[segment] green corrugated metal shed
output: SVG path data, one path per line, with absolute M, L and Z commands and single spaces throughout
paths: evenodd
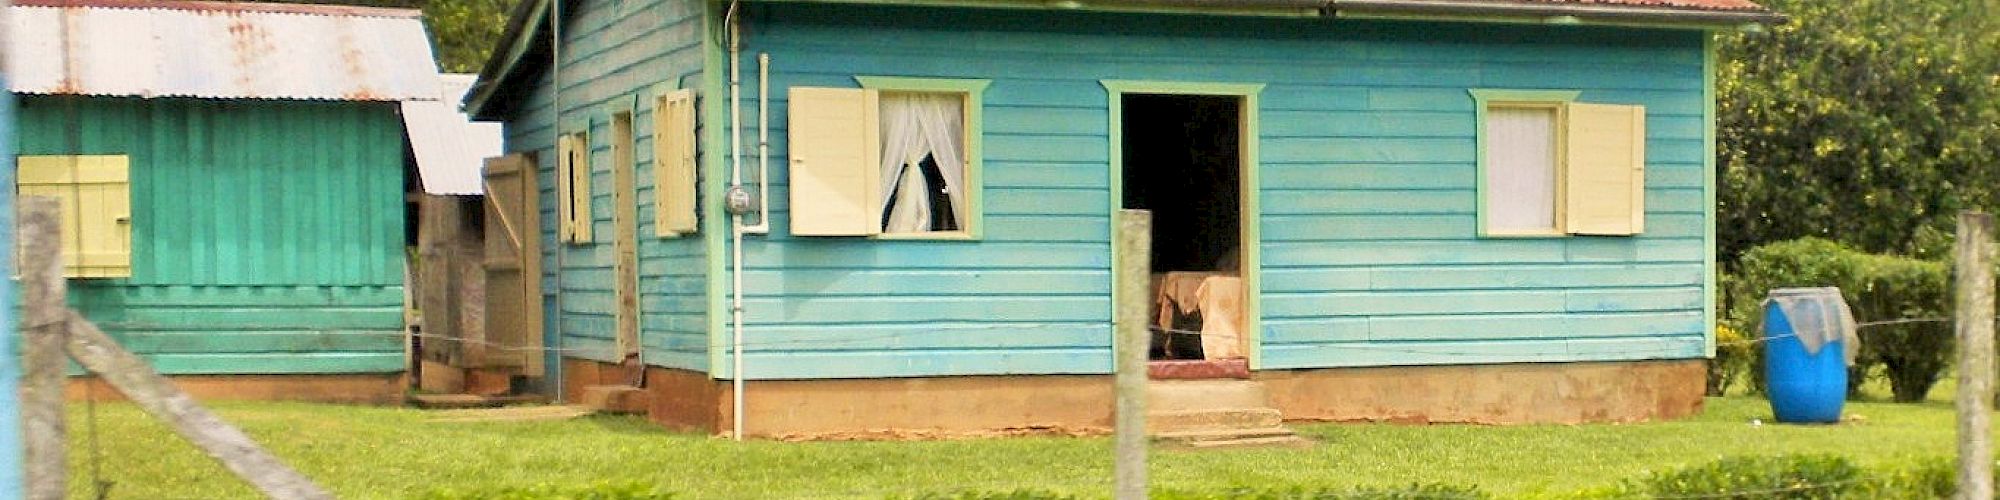
M 70 303 L 166 374 L 354 374 L 403 372 L 403 332 L 406 165 L 410 157 L 399 102 L 439 99 L 438 78 L 417 11 L 306 5 L 163 2 L 143 7 L 83 4 L 13 6 L 9 29 L 38 34 L 28 46 L 9 47 L 20 126 L 10 134 L 20 155 L 122 155 L 129 166 L 130 276 L 70 280 Z M 88 50 L 92 46 L 131 47 L 116 51 Z

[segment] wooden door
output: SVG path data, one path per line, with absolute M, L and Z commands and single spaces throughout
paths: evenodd
M 613 114 L 612 135 L 614 186 L 613 200 L 614 238 L 614 266 L 616 343 L 622 361 L 635 361 L 640 352 L 638 296 L 637 219 L 636 170 L 631 113 Z
M 483 365 L 519 367 L 521 375 L 540 376 L 544 373 L 543 344 L 543 306 L 540 282 L 541 270 L 540 227 L 535 162 L 532 156 L 518 153 L 488 159 L 484 168 L 485 214 L 484 224 L 486 296 L 485 334 L 489 343 Z

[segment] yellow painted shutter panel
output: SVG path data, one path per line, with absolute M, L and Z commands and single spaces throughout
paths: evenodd
M 556 220 L 558 227 L 558 242 L 573 241 L 573 234 L 571 207 L 570 203 L 573 198 L 570 189 L 571 172 L 573 168 L 573 137 L 569 134 L 559 134 L 556 142 L 555 189 Z
M 129 159 L 123 155 L 83 156 L 76 173 L 78 218 L 76 223 L 79 253 L 73 275 L 84 277 L 127 277 L 131 275 L 131 211 L 129 193 Z
M 62 227 L 61 244 L 66 275 L 75 277 L 79 265 L 80 235 L 76 229 L 79 218 L 78 193 L 75 172 L 83 157 L 73 156 L 22 156 L 17 158 L 17 176 L 18 194 L 22 196 L 41 196 L 57 198 L 61 209 Z
M 656 236 L 666 236 L 693 233 L 696 229 L 696 143 L 692 93 L 687 90 L 679 90 L 660 96 L 656 102 L 654 117 L 656 216 Z
M 588 133 L 579 132 L 574 135 L 571 151 L 573 166 L 571 173 L 573 232 L 573 241 L 580 243 L 587 243 L 592 241 L 593 218 L 592 209 L 593 192 L 591 187 L 593 170 L 591 164 L 592 149 Z
M 1643 233 L 1644 203 L 1645 112 L 1642 106 L 1571 103 L 1566 108 L 1567 121 L 1564 150 L 1566 175 L 1567 227 L 1569 233 L 1595 235 L 1629 235 Z
M 879 170 L 878 94 L 873 90 L 794 87 L 789 90 L 789 148 L 790 226 L 792 234 L 803 236 L 864 236 L 880 233 Z

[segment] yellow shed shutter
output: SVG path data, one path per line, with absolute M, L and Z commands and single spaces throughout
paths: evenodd
M 1568 103 L 1564 151 L 1567 173 L 1567 231 L 1574 234 L 1603 235 L 1629 235 L 1643 232 L 1644 202 L 1645 112 L 1643 106 Z
M 654 111 L 654 153 L 656 228 L 656 236 L 669 236 L 692 233 L 696 228 L 696 158 L 694 112 L 692 94 L 689 90 L 678 90 L 658 96 Z
M 26 196 L 46 196 L 58 198 L 62 210 L 64 261 L 67 277 L 129 277 L 131 273 L 131 218 L 129 184 L 129 158 L 123 155 L 90 155 L 86 156 L 23 156 L 18 158 L 18 176 L 19 194 Z
M 792 234 L 803 236 L 862 236 L 878 234 L 881 228 L 879 195 L 880 161 L 879 132 L 876 117 L 879 111 L 877 94 L 874 90 L 794 87 L 789 90 L 789 148 L 790 228 Z

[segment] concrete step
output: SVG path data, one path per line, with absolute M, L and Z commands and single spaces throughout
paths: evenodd
M 1296 435 L 1292 430 L 1281 427 L 1267 427 L 1250 429 L 1216 429 L 1155 433 L 1154 440 L 1162 444 L 1182 446 L 1193 448 L 1211 448 L 1243 446 L 1296 445 L 1309 445 L 1310 442 Z
M 1182 431 L 1231 429 L 1250 429 L 1282 427 L 1282 414 L 1278 410 L 1269 408 L 1236 408 L 1232 409 L 1160 411 L 1149 412 L 1147 416 L 1147 426 L 1154 434 Z
M 628 385 L 593 385 L 585 387 L 580 399 L 582 406 L 604 413 L 645 414 L 650 403 L 650 396 L 644 389 Z
M 1194 442 L 1186 443 L 1189 448 L 1202 449 L 1245 447 L 1281 446 L 1288 447 L 1312 447 L 1312 441 L 1296 436 L 1271 436 L 1264 437 Z
M 546 403 L 546 398 L 539 395 L 504 395 L 456 394 L 415 394 L 407 397 L 406 402 L 414 407 L 429 409 L 449 409 L 490 408 L 521 404 Z
M 1154 380 L 1149 382 L 1147 388 L 1147 406 L 1150 412 L 1166 412 L 1199 410 L 1265 408 L 1269 406 L 1266 393 L 1261 383 L 1249 380 L 1221 379 L 1205 380 Z
M 595 413 L 591 409 L 579 406 L 549 405 L 545 406 L 514 406 L 498 408 L 453 409 L 435 412 L 428 419 L 433 422 L 448 423 L 495 422 L 525 422 L 573 419 Z

